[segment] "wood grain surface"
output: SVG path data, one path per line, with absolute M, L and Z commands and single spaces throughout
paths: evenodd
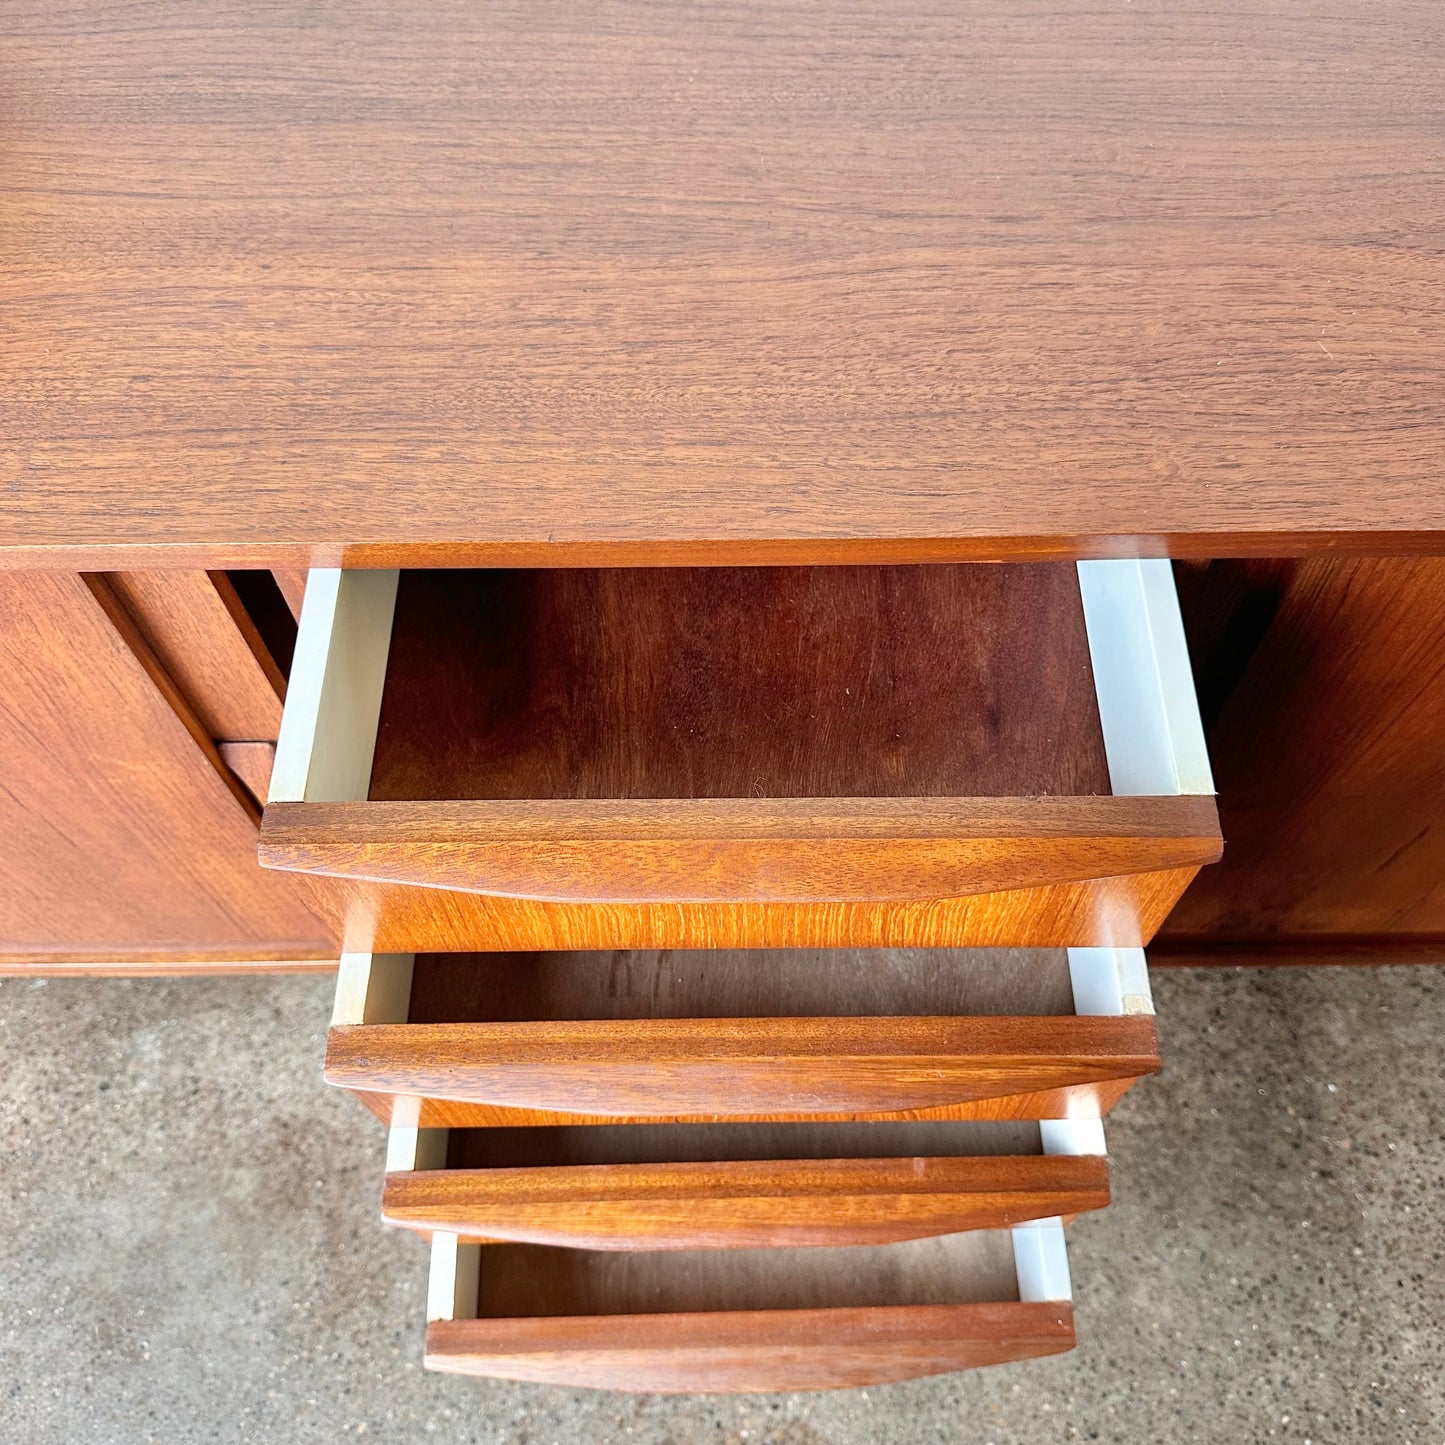
M 402 572 L 368 796 L 373 800 L 940 797 L 1108 794 L 1110 788 L 1076 568 L 1057 564 L 1002 566 L 513 570 Z
M 591 1388 L 660 1393 L 715 1393 L 853 1388 L 1062 1353 L 1075 1345 L 1072 1305 L 1054 1302 L 903 1306 L 817 1311 L 774 1310 L 688 1315 L 651 1314 L 628 1317 L 436 1321 L 427 1325 L 425 1366 L 437 1371 Z
M 847 1125 L 915 1122 L 1012 1123 L 1064 1118 L 1091 1119 L 1104 1117 L 1136 1081 L 1132 1076 L 916 1109 L 828 1112 L 813 1111 L 746 1116 L 776 1124 L 805 1124 L 811 1127 L 824 1123 Z M 718 1113 L 715 1104 L 702 1113 L 674 1114 L 655 1112 L 625 1115 L 509 1107 L 350 1089 L 358 1101 L 384 1125 L 486 1131 L 537 1128 L 650 1126 L 679 1125 L 691 1127 L 740 1122 Z
M 408 1029 L 476 1024 L 517 1046 L 544 1046 L 549 1025 L 559 1023 L 591 1039 L 589 1057 L 605 1037 L 623 1040 L 638 1019 L 680 1023 L 702 1050 L 692 1062 L 704 1066 L 709 1022 L 721 1021 L 735 1033 L 752 1028 L 739 1020 L 767 1019 L 774 1042 L 814 1036 L 835 1018 L 889 1050 L 891 1025 L 924 1019 L 923 1029 L 1007 1019 L 1016 1041 L 1037 1025 L 1068 1050 L 1095 1050 L 1101 1036 L 1088 1031 L 1101 1023 L 1125 1023 L 1113 1036 L 1115 1066 L 1123 1055 L 1139 1056 L 1134 1070 L 1092 1069 L 1093 1080 L 1026 1088 L 1018 1077 L 1005 1087 L 1019 1091 L 978 1097 L 978 1089 L 964 1089 L 944 1103 L 824 1109 L 817 1098 L 763 1112 L 771 1121 L 808 1120 L 806 1140 L 829 1138 L 833 1151 L 854 1152 L 837 1134 L 823 1131 L 819 1120 L 1023 1120 L 1103 1116 L 1139 1075 L 1157 1068 L 1157 1045 L 1150 1018 L 1076 1020 L 1067 955 L 1060 949 L 803 949 L 769 950 L 689 950 L 421 955 L 414 960 L 406 1023 L 374 1036 L 413 1055 Z M 639 1139 L 671 1139 L 665 1131 L 609 1127 L 599 1131 L 514 1127 L 717 1120 L 739 1112 L 708 1097 L 699 1111 L 671 1112 L 665 1101 L 643 1097 L 620 1112 L 616 1099 L 591 1107 L 478 1102 L 476 1088 L 464 1099 L 379 1091 L 356 1076 L 345 1083 L 378 1118 L 453 1128 L 453 1167 L 579 1162 L 619 1162 L 602 1148 L 629 1148 L 628 1160 L 677 1158 L 663 1150 L 644 1155 Z M 995 1153 L 978 1132 L 1005 1129 L 1009 1152 L 1028 1152 L 1014 1125 L 950 1124 L 947 1147 L 915 1142 L 914 1153 Z M 687 1130 L 688 1139 L 718 1156 L 746 1136 L 757 1150 L 758 1137 L 729 1124 L 727 1145 L 704 1130 Z M 564 1052 L 547 1087 L 574 1095 L 590 1070 L 570 1065 Z M 744 1062 L 762 1088 L 768 1090 L 766 1054 Z M 663 1083 L 675 1091 L 678 1071 L 669 1066 Z M 493 1143 L 485 1160 L 476 1141 Z M 487 1069 L 484 1056 L 463 1063 Z M 783 1154 L 808 1146 L 794 1141 Z
M 1198 870 L 1188 867 L 1071 883 L 914 902 L 694 903 L 622 903 L 538 901 L 295 872 L 288 875 L 349 951 L 398 952 L 576 949 L 815 947 L 997 947 L 1146 946 Z
M 267 795 L 275 758 L 275 745 L 271 742 L 221 742 L 216 747 L 223 762 L 245 786 L 259 809 Z
M 274 575 L 267 569 L 210 570 L 208 578 L 267 681 L 284 705 L 297 632 L 296 618 Z
M 1295 954 L 1303 961 L 1438 960 L 1445 937 L 1445 560 L 1339 561 L 1316 559 L 1270 579 L 1274 615 L 1223 701 L 1208 738 L 1229 843 L 1224 864 L 1198 878 L 1170 918 L 1163 936 L 1167 952 L 1184 960 L 1269 962 Z
M 1159 797 L 790 799 L 509 801 L 397 803 L 269 803 L 264 812 L 259 856 L 264 867 L 377 883 L 407 884 L 514 900 L 606 905 L 932 902 L 1146 874 L 1191 870 L 1218 859 L 1222 848 L 1213 797 L 1180 795 Z
M 304 567 L 282 567 L 273 569 L 273 576 L 294 619 L 299 623 L 300 614 L 306 586 L 307 572 Z
M 0 227 L 3 561 L 70 566 L 551 563 L 630 560 L 856 560 L 1085 552 L 1275 553 L 1304 548 L 1439 548 L 1445 525 L 1442 401 L 1445 179 L 1432 163 L 1445 114 L 1445 22 L 1433 0 L 1323 10 L 1312 0 L 1087 7 L 977 0 L 958 6 L 796 0 L 779 5 L 613 0 L 565 12 L 523 3 L 312 6 L 293 0 L 167 0 L 132 11 L 9 1 L 0 28 L 5 225 Z
M 381 1214 L 386 1222 L 428 1235 L 436 1229 L 472 1238 L 597 1249 L 686 1249 L 877 1244 L 989 1228 L 1102 1208 L 1109 1203 L 1107 1162 L 1097 1156 L 961 1158 L 915 1156 L 805 1160 L 737 1160 L 397 1172 L 386 1175 Z
M 259 825 L 262 810 L 256 798 L 220 755 L 218 745 L 187 694 L 152 645 L 147 630 L 111 583 L 108 574 L 86 573 L 79 578 L 102 612 L 116 637 L 123 642 L 159 697 L 169 705 L 173 714 L 192 739 L 197 754 L 210 765 L 255 825 Z
M 642 1019 L 627 1021 L 369 1025 L 332 1027 L 328 1037 L 324 1077 L 334 1085 L 376 1093 L 599 1116 L 698 1115 L 719 1117 L 912 1110 L 1114 1080 L 1134 1079 L 1159 1069 L 1158 1047 L 1152 1016 L 1067 1018 L 985 1017 Z
M 335 952 L 323 953 L 317 948 L 311 956 L 296 956 L 266 946 L 239 947 L 233 950 L 206 948 L 147 948 L 126 957 L 123 944 L 117 949 L 93 948 L 89 949 L 65 948 L 60 951 L 30 948 L 20 952 L 0 952 L 0 977 L 34 976 L 99 978 L 150 975 L 169 977 L 235 977 L 257 974 L 335 974 L 339 963 Z
M 237 602 L 225 574 L 174 570 L 107 574 L 107 583 L 135 620 L 145 638 L 213 740 L 275 742 L 280 724 L 284 683 L 262 664 L 236 618 Z
M 98 971 L 182 971 L 177 964 L 335 960 L 336 951 L 322 925 L 305 908 L 288 880 L 255 867 L 255 822 L 227 784 L 218 760 L 207 755 L 82 578 L 63 573 L 0 578 L 0 829 L 6 865 L 0 869 L 0 967 L 45 969 L 68 964 Z

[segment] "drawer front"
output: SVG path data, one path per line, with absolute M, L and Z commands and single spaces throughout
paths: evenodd
M 448 1373 L 639 1393 L 739 1393 L 856 1388 L 1048 1356 L 1072 1350 L 1076 1340 L 1070 1303 L 1013 1303 L 958 1306 L 888 1307 L 855 1310 L 739 1312 L 701 1316 L 668 1314 L 580 1320 L 451 1321 L 430 1323 L 426 1331 L 425 1368 Z
M 324 1069 L 328 1082 L 357 1091 L 387 1122 L 457 1126 L 559 1120 L 910 1115 L 941 1111 L 960 1117 L 1005 1119 L 1100 1115 L 1137 1079 L 1160 1067 L 1146 967 L 1140 950 L 1080 949 L 1033 960 L 1029 954 L 909 956 L 866 1001 L 901 1013 L 850 1017 L 810 1012 L 821 1001 L 841 1007 L 865 985 L 872 954 L 814 955 L 795 966 L 814 977 L 783 992 L 762 972 L 775 962 L 769 955 L 641 955 L 624 990 L 616 980 L 627 959 L 542 955 L 529 970 L 546 972 L 552 986 L 517 1002 L 505 986 L 526 990 L 529 960 L 519 958 L 500 974 L 485 957 L 474 965 L 495 994 L 468 988 L 463 961 L 362 955 L 344 957 Z M 954 977 L 969 965 L 984 975 L 1000 959 L 987 1003 L 1028 1007 L 1036 975 L 1052 970 L 1069 1013 L 1022 1016 L 910 1016 L 901 1009 L 975 1000 L 957 991 Z M 589 1017 L 605 1007 L 683 1013 L 682 1017 Z M 785 1017 L 756 1017 L 755 1001 L 803 1013 Z M 480 1008 L 523 1016 L 495 1022 L 471 1018 Z M 411 1022 L 438 1013 L 461 1015 L 459 1022 Z M 697 983 L 677 984 L 690 969 Z
M 1053 1216 L 1071 1216 L 1108 1205 L 1109 1191 L 1102 1130 L 1096 1121 L 1058 1122 L 1043 1125 L 752 1125 L 511 1129 L 450 1132 L 397 1127 L 390 1136 L 382 1212 L 385 1222 L 423 1234 L 452 1233 L 467 1239 L 606 1249 L 683 1249 L 876 1244 L 1008 1226 Z
M 1218 824 L 1168 564 L 1126 562 L 1014 569 L 785 569 L 712 584 L 664 569 L 661 582 L 595 573 L 590 590 L 546 574 L 457 575 L 453 611 L 443 581 L 407 574 L 398 606 L 398 573 L 316 572 L 309 584 L 261 847 L 264 864 L 303 873 L 352 949 L 380 951 L 560 948 L 863 945 L 1079 946 L 1144 944 L 1200 867 L 1220 855 Z M 718 585 L 741 615 L 732 631 L 716 626 L 705 606 Z M 643 596 L 657 634 L 640 635 L 620 600 Z M 677 592 L 678 617 L 661 608 L 667 586 Z M 757 699 L 759 669 L 771 701 Z
M 1216 814 L 1210 797 L 1129 798 L 747 800 L 555 801 L 303 803 L 272 801 L 265 841 L 267 863 L 297 871 L 521 900 L 599 904 L 915 903 L 1034 891 L 1118 877 L 1195 869 L 1218 854 Z
M 618 1256 L 511 1246 L 468 1246 L 447 1235 L 434 1240 L 426 1352 L 427 1368 L 484 1376 L 643 1392 L 722 1392 L 855 1387 L 1061 1353 L 1075 1343 L 1066 1252 L 1057 1220 L 1003 1232 L 849 1250 L 734 1251 Z
M 805 1019 L 653 1020 L 546 1025 L 388 1025 L 335 1028 L 328 1039 L 325 1076 L 333 1084 L 374 1093 L 411 1095 L 454 1102 L 580 1114 L 640 1116 L 650 1108 L 666 1114 L 775 1114 L 910 1111 L 1138 1078 L 1159 1068 L 1153 1019 L 1134 1017 L 1110 1019 Z

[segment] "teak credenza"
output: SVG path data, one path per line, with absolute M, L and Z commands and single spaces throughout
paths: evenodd
M 337 971 L 325 1073 L 388 1126 L 383 1217 L 431 1241 L 426 1361 L 438 1370 L 641 1390 L 805 1388 L 869 1383 L 1060 1352 L 1073 1344 L 1065 1223 L 1109 1202 L 1103 1114 L 1158 1062 L 1149 965 L 1445 960 L 1445 352 L 1438 13 L 1420 0 L 1326 16 L 1299 0 L 1236 11 L 1142 0 L 1126 7 L 733 5 L 613 0 L 582 8 L 162 0 L 144 12 L 0 6 L 0 972 Z

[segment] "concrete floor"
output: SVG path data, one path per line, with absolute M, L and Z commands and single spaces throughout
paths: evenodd
M 1433 1445 L 1445 1438 L 1445 1076 L 1445 974 L 1422 969 L 1159 972 L 1154 978 L 1168 1070 L 1132 1091 L 1110 1120 L 1115 1204 L 1071 1231 L 1079 1348 L 1068 1357 L 879 1389 L 808 1396 L 645 1399 L 443 1378 L 419 1369 L 426 1255 L 420 1241 L 384 1231 L 376 1219 L 383 1155 L 381 1128 L 317 1077 L 331 990 L 327 979 L 0 982 L 0 1440 L 22 1442 L 449 1440 L 544 1445 L 623 1441 L 644 1445 L 876 1445 L 880 1442 L 1382 1442 Z

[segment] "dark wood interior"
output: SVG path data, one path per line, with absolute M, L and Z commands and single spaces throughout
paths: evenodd
M 497 1245 L 483 1249 L 477 1311 L 481 1318 L 827 1308 L 1017 1301 L 1017 1277 L 1009 1231 L 979 1231 L 901 1243 L 847 1248 L 622 1251 L 569 1249 L 549 1246 Z
M 474 1169 L 725 1161 L 921 1158 L 1039 1155 L 1042 1151 L 1039 1124 L 1032 1122 L 908 1122 L 736 1123 L 685 1125 L 626 1125 L 450 1130 L 446 1165 L 447 1169 Z
M 771 949 L 449 954 L 418 955 L 414 966 L 409 1023 L 439 1023 L 691 1018 L 927 1016 L 931 1017 L 1072 1015 L 1073 997 L 1065 949 Z
M 1221 865 L 1203 871 L 1168 919 L 1156 943 L 1159 959 L 1182 962 L 1437 961 L 1445 950 L 1445 559 L 1311 559 L 1292 564 L 1220 562 L 1181 571 L 1180 598 L 1202 699 L 1210 697 L 1212 677 L 1225 680 L 1206 715 L 1208 742 L 1227 845 Z
M 277 578 L 269 569 L 233 569 L 211 575 L 220 587 L 222 578 L 229 593 L 228 601 L 242 614 L 237 619 L 260 664 L 284 700 L 297 640 L 299 607 L 294 612 Z M 300 589 L 304 593 L 304 579 Z
M 1010 796 L 1107 794 L 1109 785 L 1075 568 L 1065 564 L 417 571 L 402 573 L 370 788 L 372 800 Z

